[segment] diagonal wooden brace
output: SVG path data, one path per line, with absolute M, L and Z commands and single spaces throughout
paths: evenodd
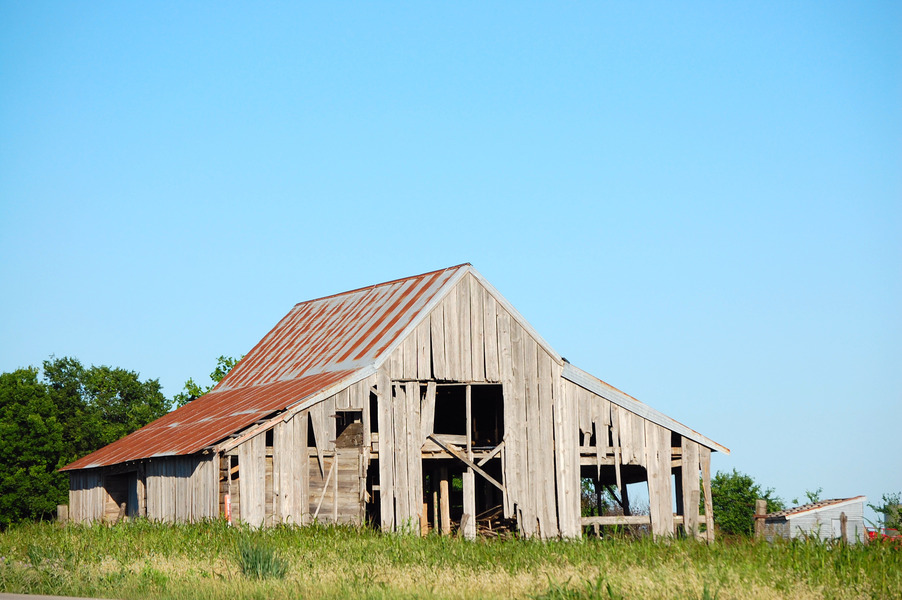
M 435 436 L 430 434 L 428 437 L 430 439 L 440 447 L 460 460 L 502 491 L 506 493 L 505 487 L 475 463 L 470 460 L 458 450 L 451 445 L 441 441 Z

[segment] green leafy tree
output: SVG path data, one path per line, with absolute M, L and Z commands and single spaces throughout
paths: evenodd
M 759 484 L 755 482 L 753 478 L 734 469 L 731 473 L 717 472 L 711 483 L 712 499 L 715 522 L 723 532 L 740 535 L 751 536 L 754 530 L 754 515 L 755 503 L 757 499 L 766 499 L 768 512 L 774 512 L 785 508 L 784 502 L 778 497 L 774 495 L 774 490 L 770 488 L 763 490 Z
M 19 369 L 13 372 L 0 374 L 0 527 L 22 520 L 51 517 L 57 505 L 65 502 L 68 494 L 68 477 L 56 469 L 126 435 L 167 413 L 171 403 L 163 396 L 158 380 L 141 381 L 136 372 L 104 366 L 85 368 L 76 358 L 53 358 L 44 362 L 42 379 L 37 368 Z
M 70 462 L 117 440 L 162 416 L 169 411 L 171 404 L 163 394 L 158 379 L 141 380 L 136 372 L 107 366 L 92 366 L 86 369 L 77 359 L 65 357 L 59 359 L 53 358 L 43 363 L 44 378 L 58 412 L 59 421 L 66 425 L 64 437 L 67 451 L 66 462 Z
M 877 505 L 869 503 L 869 508 L 882 515 L 883 527 L 902 531 L 902 493 L 897 492 L 895 493 L 887 493 L 883 495 L 881 504 Z
M 823 491 L 823 487 L 819 487 L 815 490 L 806 490 L 805 494 L 807 501 L 811 504 L 815 504 L 821 501 L 821 496 Z
M 182 392 L 176 394 L 173 398 L 176 407 L 180 407 L 196 399 L 212 390 L 215 385 L 220 382 L 243 357 L 237 359 L 222 355 L 217 358 L 216 366 L 214 370 L 210 375 L 212 383 L 204 387 L 198 384 L 190 377 L 186 382 Z
M 64 453 L 63 426 L 56 417 L 57 412 L 47 388 L 38 378 L 38 369 L 28 368 L 0 374 L 0 527 L 4 528 L 11 523 L 28 519 L 50 518 L 58 505 L 66 501 L 68 477 L 56 471 L 61 466 Z

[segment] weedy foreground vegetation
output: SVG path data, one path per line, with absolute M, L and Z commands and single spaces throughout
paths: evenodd
M 140 521 L 113 526 L 60 526 L 49 523 L 21 524 L 0 533 L 0 592 L 87 596 L 102 598 L 422 598 L 534 598 L 538 599 L 643 598 L 902 598 L 902 551 L 885 545 L 845 546 L 808 541 L 770 545 L 743 539 L 723 539 L 710 546 L 686 539 L 664 543 L 620 537 L 574 541 L 480 540 L 474 542 L 436 536 L 421 538 L 343 527 L 283 527 L 253 531 L 217 522 L 188 525 L 164 525 Z

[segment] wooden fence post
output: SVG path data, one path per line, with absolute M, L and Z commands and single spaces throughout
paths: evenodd
M 757 499 L 755 506 L 755 539 L 761 539 L 764 537 L 765 521 L 767 510 L 767 501 L 763 499 Z
M 846 513 L 841 511 L 840 517 L 840 521 L 841 539 L 844 544 L 848 543 L 847 527 L 847 523 L 848 519 Z

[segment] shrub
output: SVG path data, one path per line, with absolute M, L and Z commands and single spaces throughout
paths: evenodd
M 249 537 L 239 539 L 237 558 L 239 567 L 243 575 L 250 578 L 258 579 L 275 578 L 279 579 L 284 578 L 288 568 L 288 562 L 278 556 L 275 549 Z

